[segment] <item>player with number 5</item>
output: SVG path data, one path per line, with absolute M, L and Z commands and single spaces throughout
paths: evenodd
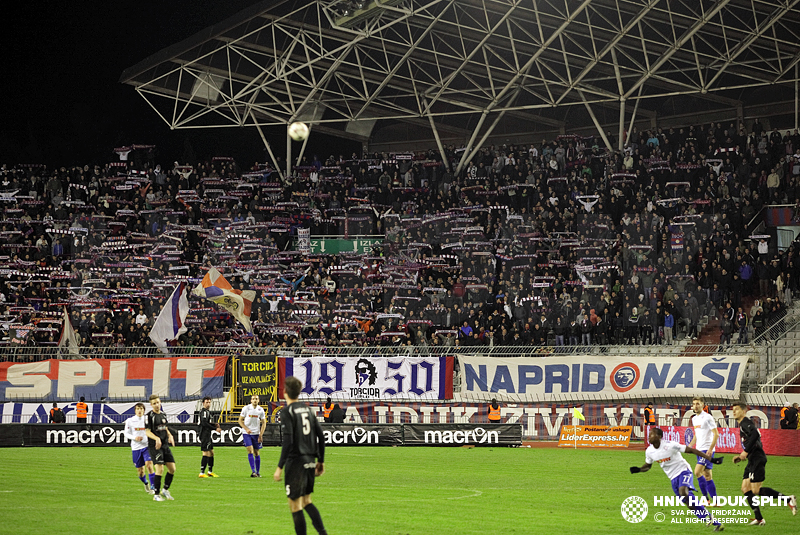
M 285 482 L 286 492 L 297 535 L 307 535 L 306 523 L 303 511 L 307 512 L 316 531 L 321 535 L 327 535 L 319 512 L 311 500 L 315 478 L 324 474 L 324 463 L 325 439 L 320 425 L 313 411 L 304 403 L 298 401 L 302 386 L 299 379 L 289 376 L 284 381 L 284 398 L 288 406 L 281 409 L 280 417 L 283 441 L 280 459 L 274 474 L 274 481 L 280 481 L 283 468 L 286 467 Z
M 713 458 L 707 453 L 685 445 L 675 442 L 663 440 L 663 433 L 660 428 L 652 427 L 648 436 L 650 444 L 646 451 L 646 464 L 641 467 L 630 467 L 630 473 L 637 473 L 649 471 L 653 463 L 658 463 L 671 480 L 674 493 L 679 497 L 683 499 L 683 503 L 689 507 L 701 521 L 705 521 L 714 525 L 714 531 L 723 531 L 723 526 L 707 512 L 704 506 L 691 504 L 689 500 L 694 490 L 693 483 L 693 475 L 690 464 L 682 457 L 682 453 L 694 454 L 707 460 L 714 464 L 722 464 L 723 457 Z

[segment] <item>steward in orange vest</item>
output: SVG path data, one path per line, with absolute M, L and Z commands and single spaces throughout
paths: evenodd
M 493 398 L 489 406 L 488 413 L 488 418 L 489 422 L 494 423 L 499 423 L 501 419 L 500 407 L 495 398 Z
M 652 402 L 648 402 L 648 403 L 644 410 L 644 426 L 651 425 L 656 425 L 656 419 L 654 414 L 654 410 L 652 406 Z
M 49 422 L 52 423 L 65 423 L 65 416 L 63 412 L 57 405 L 54 401 L 53 407 L 50 411 L 50 415 Z
M 324 417 L 326 422 L 327 422 L 331 412 L 332 411 L 334 406 L 332 402 L 330 397 L 328 397 L 325 404 L 323 406 L 323 415 Z
M 85 402 L 85 397 L 81 396 L 80 401 L 76 405 L 76 414 L 78 423 L 86 423 L 88 414 L 88 406 Z

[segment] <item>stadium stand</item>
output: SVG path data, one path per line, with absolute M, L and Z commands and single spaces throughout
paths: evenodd
M 194 165 L 157 166 L 152 145 L 115 148 L 119 160 L 102 166 L 51 169 L 33 163 L 1 167 L 0 296 L 4 337 L 0 351 L 4 360 L 19 359 L 14 348 L 57 346 L 63 307 L 67 307 L 85 357 L 107 348 L 153 347 L 147 335 L 165 299 L 180 280 L 196 284 L 210 266 L 218 268 L 235 288 L 256 290 L 251 334 L 214 305 L 190 296 L 189 331 L 176 342 L 178 347 L 239 346 L 271 347 L 374 346 L 548 346 L 602 344 L 664 344 L 664 311 L 670 311 L 678 338 L 698 336 L 704 316 L 717 319 L 711 324 L 737 341 L 741 306 L 751 338 L 779 325 L 798 288 L 798 250 L 794 242 L 779 252 L 775 235 L 755 226 L 767 216 L 796 222 L 800 198 L 800 132 L 764 132 L 757 121 L 752 127 L 716 124 L 630 132 L 623 153 L 606 151 L 596 139 L 567 134 L 538 144 L 485 147 L 458 177 L 448 173 L 436 151 L 315 159 L 295 168 L 293 176 L 284 180 L 266 164 L 243 169 L 230 158 L 219 157 Z M 305 253 L 297 249 L 297 229 L 310 229 L 313 241 Z M 453 162 L 459 152 L 452 146 L 445 151 Z

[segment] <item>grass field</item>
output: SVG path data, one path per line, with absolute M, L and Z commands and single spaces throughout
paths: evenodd
M 565 450 L 534 448 L 339 448 L 327 449 L 326 474 L 317 480 L 313 498 L 331 535 L 384 534 L 388 535 L 459 534 L 552 534 L 699 533 L 711 530 L 699 524 L 671 523 L 680 507 L 653 507 L 653 497 L 671 495 L 669 481 L 658 467 L 645 474 L 630 475 L 628 466 L 644 464 L 644 451 Z M 157 503 L 143 490 L 130 461 L 130 449 L 121 448 L 34 448 L 0 449 L 0 534 L 87 534 L 290 534 L 294 532 L 282 484 L 271 480 L 280 449 L 264 448 L 261 479 L 251 479 L 245 448 L 217 448 L 215 470 L 221 478 L 199 479 L 200 448 L 174 448 L 178 469 L 171 491 L 176 500 Z M 786 493 L 800 493 L 800 458 L 770 457 L 767 467 L 767 485 Z M 800 515 L 794 518 L 787 507 L 765 507 L 766 528 L 727 524 L 726 531 L 768 530 L 774 533 L 800 533 Z M 714 469 L 719 495 L 739 496 L 743 465 L 732 465 L 728 454 L 724 464 Z M 626 522 L 619 513 L 623 501 L 634 494 L 646 499 L 650 508 L 647 518 L 637 525 Z M 657 524 L 653 518 L 656 512 L 664 512 L 667 521 Z M 309 534 L 316 533 L 308 520 Z M 726 507 L 726 511 L 746 509 Z

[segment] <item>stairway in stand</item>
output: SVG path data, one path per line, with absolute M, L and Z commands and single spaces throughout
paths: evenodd
M 720 318 L 718 312 L 717 317 L 708 319 L 708 323 L 700 330 L 698 338 L 690 343 L 682 352 L 681 356 L 709 356 L 715 353 L 720 341 Z M 755 295 L 743 298 L 742 305 L 743 310 L 748 314 L 756 299 Z M 738 326 L 734 331 L 731 339 L 735 341 L 738 336 Z

